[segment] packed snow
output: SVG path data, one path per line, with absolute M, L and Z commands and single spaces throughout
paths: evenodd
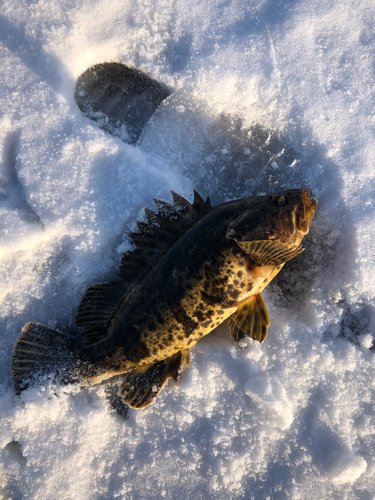
M 0 154 L 0 497 L 7 499 L 204 499 L 209 498 L 370 500 L 375 498 L 375 311 L 374 307 L 375 239 L 375 6 L 372 0 L 225 0 L 61 0 L 4 0 L 0 8 L 1 77 Z M 12 350 L 24 324 L 32 320 L 68 332 L 86 287 L 115 278 L 122 253 L 132 246 L 127 234 L 144 215 L 143 207 L 153 208 L 153 196 L 171 202 L 170 189 L 192 201 L 193 188 L 216 204 L 233 199 L 309 186 L 320 201 L 301 255 L 290 261 L 263 293 L 271 320 L 268 337 L 261 345 L 249 339 L 247 349 L 239 349 L 231 338 L 226 322 L 192 348 L 192 362 L 177 389 L 170 381 L 154 404 L 143 410 L 124 410 L 116 399 L 116 384 L 105 384 L 82 389 L 76 385 L 63 386 L 48 380 L 15 396 L 10 373 Z M 169 87 L 171 95 L 159 106 L 135 145 L 126 144 L 83 116 L 74 99 L 75 81 L 90 66 L 110 60 L 138 68 Z

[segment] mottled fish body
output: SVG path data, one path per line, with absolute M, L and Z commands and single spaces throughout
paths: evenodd
M 84 383 L 95 383 L 119 374 L 125 374 L 120 390 L 124 400 L 133 407 L 140 408 L 151 404 L 170 376 L 177 383 L 190 360 L 190 347 L 228 318 L 232 336 L 238 344 L 247 336 L 262 342 L 266 337 L 270 321 L 261 293 L 286 262 L 301 252 L 300 242 L 307 233 L 316 208 L 316 199 L 311 199 L 308 190 L 290 190 L 282 193 L 232 201 L 213 208 L 196 193 L 193 205 L 173 192 L 174 206 L 155 200 L 158 210 L 157 214 L 146 209 L 147 223 L 138 223 L 140 232 L 130 234 L 137 249 L 124 255 L 119 281 L 103 285 L 96 285 L 88 289 L 78 309 L 76 323 L 83 330 L 82 341 L 69 348 L 78 369 L 80 380 Z M 43 356 L 50 361 L 53 357 L 53 345 L 43 339 L 54 337 L 43 324 L 28 323 L 16 344 L 12 367 L 16 389 L 36 370 L 43 366 Z

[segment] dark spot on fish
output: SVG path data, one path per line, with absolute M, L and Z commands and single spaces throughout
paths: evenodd
M 268 280 L 268 278 L 264 278 L 266 279 L 263 279 L 263 283 L 267 282 Z
M 212 295 L 207 293 L 203 291 L 201 293 L 202 298 L 206 301 L 207 304 L 211 305 L 215 305 L 221 303 L 223 299 L 223 294 L 222 290 L 216 290 L 216 291 L 218 295 Z
M 181 341 L 185 338 L 181 335 L 178 335 L 177 339 L 178 338 L 179 341 L 180 339 Z
M 214 310 L 211 309 L 209 310 L 205 313 L 209 316 L 211 316 L 215 314 Z
M 239 296 L 241 292 L 239 290 L 235 290 L 231 292 L 229 292 L 230 297 L 235 298 L 233 299 L 237 299 Z
M 212 323 L 212 319 L 210 319 L 201 324 L 201 326 L 205 328 L 211 324 Z
M 228 307 L 232 307 L 232 306 L 236 305 L 237 301 L 235 300 L 228 300 L 227 303 Z
M 242 281 L 240 284 L 240 288 L 244 288 L 245 286 L 245 282 Z
M 221 315 L 225 313 L 224 312 L 222 309 L 219 309 L 217 312 L 217 314 Z
M 198 320 L 200 322 L 204 321 L 206 318 L 206 317 L 202 312 L 198 310 L 197 312 L 196 310 L 194 314 L 195 316 Z
M 252 283 L 248 286 L 248 290 L 251 291 L 253 290 L 254 286 L 254 284 Z
M 237 273 L 237 277 L 241 279 L 243 276 L 243 271 L 238 271 Z
M 259 286 L 258 289 L 261 290 L 262 288 L 262 286 Z
M 189 340 L 187 345 L 191 345 L 193 343 L 193 339 L 191 339 Z
M 171 341 L 175 340 L 174 339 L 174 335 L 172 334 L 171 334 L 168 336 L 168 340 Z
M 229 290 L 233 289 L 233 285 L 231 284 L 228 285 L 228 290 Z
M 275 269 L 279 270 L 283 267 L 280 265 L 279 265 L 275 267 L 277 268 Z
M 237 279 L 233 281 L 234 285 L 237 286 L 239 285 L 239 281 Z

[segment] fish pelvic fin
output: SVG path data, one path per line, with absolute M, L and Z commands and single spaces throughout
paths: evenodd
M 261 294 L 257 294 L 250 297 L 239 306 L 237 310 L 232 316 L 229 321 L 230 332 L 233 338 L 238 344 L 247 336 L 262 343 L 267 336 L 267 332 L 270 321 L 267 309 Z
M 120 393 L 126 403 L 133 408 L 140 409 L 145 407 L 154 402 L 161 390 L 170 378 L 177 384 L 178 384 L 184 371 L 190 364 L 190 351 L 186 349 L 178 352 L 170 357 L 152 364 L 140 367 L 126 374 L 124 379 L 120 387 Z
M 25 389 L 29 386 L 30 382 L 38 376 L 53 373 L 58 375 L 59 380 L 68 383 L 73 381 L 72 376 L 69 375 L 74 365 L 74 353 L 76 342 L 73 338 L 59 331 L 38 323 L 29 322 L 24 327 L 15 345 L 11 365 L 12 376 L 16 394 L 20 394 Z

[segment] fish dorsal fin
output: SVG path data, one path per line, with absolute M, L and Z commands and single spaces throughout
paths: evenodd
M 162 200 L 154 199 L 158 211 L 156 212 L 146 208 L 145 213 L 147 219 L 147 223 L 141 222 L 137 222 L 139 232 L 129 234 L 136 246 L 136 250 L 125 253 L 120 265 L 121 280 L 126 282 L 130 286 L 148 269 L 165 250 L 169 245 L 173 241 L 201 214 L 207 210 L 210 206 L 209 197 L 205 203 L 198 193 L 194 190 L 194 201 L 192 205 L 185 199 L 171 190 L 174 205 L 171 205 Z
M 85 293 L 78 308 L 76 319 L 76 326 L 80 327 L 84 327 L 82 337 L 86 345 L 90 345 L 98 342 L 107 336 L 107 331 L 109 323 L 113 315 L 116 311 L 126 292 L 127 288 L 123 282 L 111 282 L 101 285 L 94 285 L 89 287 Z
M 206 203 L 195 189 L 194 191 L 194 195 L 193 208 L 199 212 L 199 213 L 203 212 L 212 206 L 211 205 L 211 204 L 209 196 L 207 196 Z
M 153 199 L 159 211 L 155 212 L 145 207 L 146 222 L 137 222 L 138 231 L 128 234 L 137 248 L 123 254 L 120 267 L 120 281 L 99 285 L 95 285 L 88 288 L 81 302 L 77 312 L 76 325 L 83 328 L 82 337 L 85 343 L 89 345 L 100 341 L 106 337 L 110 321 L 131 287 L 155 262 L 192 222 L 210 207 L 209 197 L 205 203 L 198 193 L 194 190 L 194 201 L 192 206 L 187 200 L 172 191 L 174 206 L 164 201 Z
M 245 242 L 235 240 L 238 246 L 259 266 L 275 266 L 282 265 L 305 250 L 301 247 L 290 247 L 271 241 L 266 240 Z

